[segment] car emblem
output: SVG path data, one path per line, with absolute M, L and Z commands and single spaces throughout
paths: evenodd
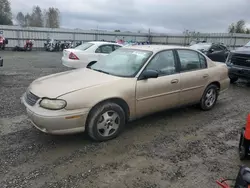
M 247 63 L 250 63 L 250 60 L 246 60 Z

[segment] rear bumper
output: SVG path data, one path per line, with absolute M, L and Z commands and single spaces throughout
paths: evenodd
M 70 68 L 75 68 L 75 69 L 79 68 L 83 68 L 87 66 L 87 63 L 77 60 L 71 60 L 64 57 L 63 56 L 61 60 L 63 65 Z
M 236 77 L 250 80 L 250 66 L 249 68 L 247 67 L 246 67 L 231 66 L 227 68 L 229 68 L 229 77 Z
M 220 83 L 220 94 L 223 93 L 229 89 L 230 85 L 230 80 L 228 77 L 227 79 L 221 80 Z

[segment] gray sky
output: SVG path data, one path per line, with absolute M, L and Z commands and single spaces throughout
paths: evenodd
M 183 32 L 185 29 L 203 32 L 227 32 L 228 25 L 233 22 L 243 19 L 247 22 L 250 28 L 250 0 L 52 0 L 10 0 L 13 13 L 15 14 L 19 11 L 27 12 L 31 12 L 32 6 L 39 5 L 42 9 L 47 8 L 50 6 L 57 7 L 61 13 L 61 26 L 67 28 L 96 29 L 96 28 L 103 29 L 112 30 L 116 29 L 136 31 L 146 31 L 150 28 L 154 32 Z

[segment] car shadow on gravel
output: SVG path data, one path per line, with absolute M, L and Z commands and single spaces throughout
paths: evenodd
M 250 87 L 250 81 L 242 80 L 240 80 L 234 84 L 230 84 L 232 85 L 240 87 Z
M 134 121 L 127 124 L 124 133 L 132 134 L 128 132 L 131 132 L 144 131 L 144 133 L 148 133 L 147 129 L 152 129 L 152 131 L 157 132 L 165 132 L 167 126 L 167 129 L 175 129 L 176 125 L 178 125 L 179 121 L 182 121 L 183 117 L 187 117 L 188 118 L 194 116 L 199 116 L 199 114 L 204 113 L 196 106 L 198 105 L 188 105 L 190 106 L 186 106 L 172 109 L 164 110 L 166 111 L 157 112 L 153 114 L 146 116 Z M 221 105 L 218 102 L 217 106 Z M 151 133 L 154 134 L 156 133 Z

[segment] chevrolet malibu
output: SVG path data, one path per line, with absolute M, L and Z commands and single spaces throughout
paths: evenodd
M 66 134 L 87 131 L 90 137 L 98 141 L 105 141 L 116 137 L 124 128 L 127 122 L 152 113 L 185 105 L 198 104 L 203 111 L 212 109 L 215 105 L 219 94 L 228 89 L 229 85 L 228 70 L 226 64 L 214 62 L 198 51 L 183 47 L 171 46 L 150 45 L 148 46 L 131 46 L 118 49 L 99 61 L 83 68 L 51 75 L 40 78 L 31 83 L 26 92 L 21 99 L 22 103 L 26 106 L 28 116 L 36 128 L 45 133 L 58 134 Z

